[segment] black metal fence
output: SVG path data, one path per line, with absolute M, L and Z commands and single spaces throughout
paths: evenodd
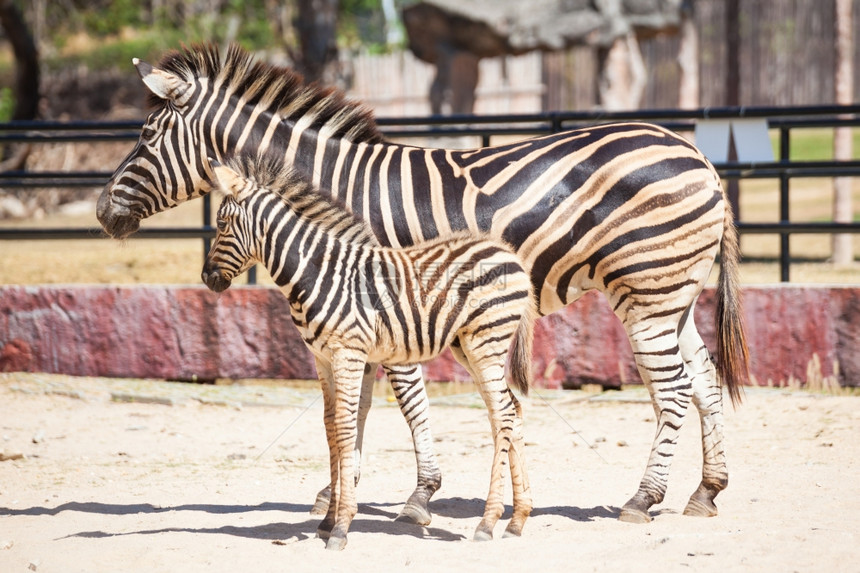
M 586 125 L 615 121 L 640 120 L 656 123 L 677 132 L 693 132 L 697 121 L 719 119 L 765 118 L 769 129 L 779 132 L 779 152 L 776 161 L 755 163 L 735 161 L 714 164 L 723 179 L 770 178 L 779 179 L 779 222 L 737 221 L 740 233 L 775 234 L 780 236 L 779 262 L 781 281 L 789 282 L 791 258 L 788 238 L 793 234 L 860 233 L 860 222 L 791 222 L 789 216 L 790 180 L 794 178 L 817 177 L 860 176 L 860 160 L 836 161 L 797 161 L 791 159 L 791 131 L 800 129 L 860 126 L 860 105 L 847 106 L 763 107 L 751 108 L 735 107 L 688 110 L 642 110 L 626 112 L 552 112 L 537 114 L 497 116 L 442 116 L 378 119 L 378 124 L 387 137 L 397 140 L 449 136 L 479 137 L 481 146 L 488 146 L 494 136 L 530 136 L 548 134 Z M 33 122 L 0 123 L 0 144 L 21 143 L 37 144 L 44 143 L 137 140 L 142 121 L 90 122 Z M 63 188 L 104 186 L 112 173 L 107 171 L 50 172 L 8 171 L 0 173 L 0 188 Z M 201 225 L 196 227 L 143 227 L 134 236 L 140 238 L 203 240 L 204 256 L 214 232 L 210 219 L 210 201 L 207 195 L 202 202 Z M 0 240 L 54 240 L 104 238 L 101 228 L 34 228 L 0 228 Z

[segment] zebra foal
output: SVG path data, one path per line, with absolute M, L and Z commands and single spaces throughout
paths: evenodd
M 490 488 L 482 520 L 475 531 L 475 539 L 489 539 L 503 511 L 503 470 L 506 456 L 510 465 L 514 511 L 505 535 L 519 535 L 532 507 L 524 460 L 521 407 L 505 380 L 505 356 L 511 347 L 511 384 L 526 395 L 531 377 L 531 349 L 534 306 L 529 275 L 510 248 L 500 241 L 459 234 L 402 249 L 379 247 L 367 225 L 342 208 L 322 198 L 310 183 L 271 162 L 255 162 L 246 158 L 225 166 L 212 161 L 215 182 L 227 193 L 217 214 L 217 234 L 205 262 L 202 279 L 212 291 L 221 292 L 230 286 L 232 279 L 260 261 L 289 300 L 292 319 L 314 356 L 324 398 L 324 420 L 330 453 L 331 497 L 326 515 L 318 528 L 318 536 L 327 539 L 327 549 L 341 549 L 346 545 L 348 528 L 356 512 L 354 455 L 361 388 L 367 363 L 414 364 L 431 359 L 450 346 L 455 357 L 468 370 L 488 408 L 494 443 Z

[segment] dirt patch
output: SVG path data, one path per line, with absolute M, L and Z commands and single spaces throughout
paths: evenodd
M 319 519 L 308 514 L 317 491 L 329 478 L 318 391 L 270 386 L 206 386 L 4 373 L 0 378 L 0 444 L 6 457 L 24 456 L 0 462 L 0 570 L 5 571 L 227 571 L 322 570 L 337 571 L 558 570 L 576 565 L 576 570 L 633 570 L 655 565 L 665 571 L 849 570 L 860 556 L 860 498 L 854 494 L 860 457 L 860 399 L 751 388 L 741 409 L 727 412 L 726 427 L 731 486 L 717 498 L 720 515 L 710 520 L 679 515 L 699 479 L 701 456 L 695 415 L 685 424 L 666 501 L 653 509 L 654 522 L 641 526 L 617 522 L 619 507 L 634 492 L 643 471 L 654 430 L 654 413 L 641 389 L 605 394 L 542 391 L 525 402 L 528 462 L 535 508 L 521 538 L 478 543 L 469 540 L 480 518 L 488 484 L 491 452 L 486 414 L 474 393 L 432 399 L 434 443 L 443 471 L 443 486 L 431 502 L 434 520 L 427 528 L 392 521 L 414 486 L 415 466 L 408 431 L 398 410 L 381 396 L 369 415 L 357 514 L 344 552 L 328 552 L 314 534 Z M 507 514 L 495 532 L 500 538 Z

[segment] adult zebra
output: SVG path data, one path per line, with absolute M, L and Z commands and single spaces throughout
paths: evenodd
M 207 193 L 211 187 L 206 158 L 239 154 L 270 155 L 284 161 L 367 220 L 381 245 L 403 246 L 461 230 L 492 233 L 514 246 L 530 271 L 541 315 L 571 304 L 590 288 L 602 291 L 626 329 L 641 376 L 651 395 L 658 426 L 646 469 L 635 495 L 622 507 L 621 520 L 649 522 L 649 508 L 663 499 L 675 446 L 689 403 L 693 401 L 701 417 L 703 461 L 702 480 L 684 511 L 691 515 L 716 515 L 715 497 L 728 483 L 723 442 L 722 383 L 737 403 L 747 371 L 747 352 L 741 320 L 738 278 L 738 243 L 730 208 L 716 172 L 704 156 L 688 141 L 655 125 L 631 123 L 594 126 L 505 145 L 468 151 L 417 148 L 383 141 L 366 109 L 347 102 L 339 92 L 301 85 L 301 79 L 289 70 L 255 61 L 238 47 L 229 47 L 223 60 L 216 48 L 199 46 L 169 53 L 156 68 L 135 60 L 139 74 L 153 95 L 154 112 L 148 118 L 136 147 L 118 168 L 98 200 L 97 216 L 108 234 L 123 238 L 136 230 L 141 219 Z M 695 325 L 692 310 L 710 272 L 718 249 L 722 251 L 716 316 L 717 356 L 716 369 Z
M 518 537 L 532 507 L 525 465 L 521 406 L 505 380 L 506 357 L 510 346 L 511 383 L 525 396 L 530 386 L 534 306 L 529 275 L 509 246 L 496 239 L 461 233 L 399 249 L 380 247 L 365 222 L 333 202 L 323 199 L 311 184 L 276 162 L 260 162 L 246 157 L 213 167 L 218 186 L 227 194 L 218 210 L 216 236 L 201 272 L 204 283 L 218 293 L 228 288 L 234 278 L 260 261 L 289 301 L 291 318 L 314 356 L 326 406 L 324 417 L 331 458 L 331 502 L 318 531 L 329 549 L 342 549 L 346 543 L 347 531 L 356 512 L 354 458 L 358 405 L 365 366 L 369 360 L 385 364 L 413 364 L 433 358 L 450 346 L 456 359 L 469 371 L 488 409 L 494 445 L 490 487 L 483 517 L 475 532 L 475 540 L 489 540 L 503 511 L 503 466 L 508 458 L 513 490 L 513 516 L 504 534 Z

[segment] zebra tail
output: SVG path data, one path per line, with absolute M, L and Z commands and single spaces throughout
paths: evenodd
M 742 402 L 742 386 L 749 378 L 749 362 L 748 349 L 744 333 L 740 292 L 739 269 L 740 254 L 737 231 L 734 224 L 731 206 L 726 200 L 724 231 L 721 243 L 721 265 L 718 283 L 716 309 L 717 361 L 717 372 L 722 384 L 726 387 L 734 407 Z
M 522 316 L 512 343 L 510 355 L 510 366 L 512 386 L 523 396 L 528 396 L 529 388 L 532 379 L 532 353 L 534 318 L 530 314 Z

